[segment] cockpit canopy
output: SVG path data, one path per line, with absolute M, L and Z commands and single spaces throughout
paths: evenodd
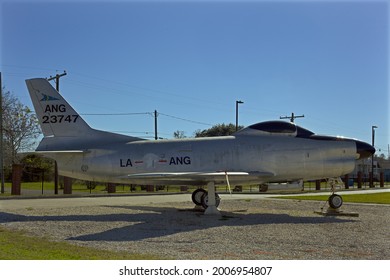
M 355 139 L 347 138 L 342 137 L 338 136 L 337 137 L 324 135 L 315 135 L 312 131 L 305 129 L 290 122 L 278 121 L 265 121 L 267 122 L 262 122 L 248 126 L 237 132 L 233 135 L 249 135 L 254 136 L 259 135 L 282 136 L 302 138 L 306 138 L 311 140 L 326 141 L 348 141 L 356 143 L 357 159 L 363 158 L 367 158 L 375 153 L 375 148 L 369 144 Z
M 314 134 L 312 131 L 305 129 L 290 122 L 280 121 L 265 121 L 267 122 L 262 122 L 248 126 L 237 132 L 236 134 L 243 135 L 273 135 L 288 136 L 304 138 L 308 138 Z

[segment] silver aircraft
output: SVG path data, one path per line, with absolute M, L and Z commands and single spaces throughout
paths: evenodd
M 166 185 L 194 185 L 200 187 L 192 195 L 193 202 L 206 208 L 205 214 L 218 214 L 219 197 L 215 192 L 215 185 L 229 185 L 255 184 L 336 178 L 353 171 L 357 159 L 369 157 L 375 152 L 375 148 L 364 142 L 347 138 L 317 135 L 310 131 L 292 123 L 281 121 L 268 121 L 251 125 L 229 136 L 188 139 L 162 140 L 154 141 L 92 129 L 45 78 L 25 80 L 44 136 L 35 152 L 57 161 L 59 174 L 64 176 L 91 181 L 115 183 Z M 328 201 L 336 209 L 341 206 L 342 200 L 340 196 L 333 194 Z M 207 191 L 201 187 L 207 186 Z

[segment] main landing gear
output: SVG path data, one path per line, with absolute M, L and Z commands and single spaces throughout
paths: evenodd
M 192 193 L 192 201 L 193 201 L 195 205 L 203 207 L 205 209 L 209 208 L 208 207 L 209 200 L 208 197 L 208 192 L 202 188 L 199 188 Z M 218 194 L 215 194 L 215 197 L 216 201 L 215 206 L 218 207 L 220 203 L 220 199 L 221 200 Z
M 214 182 L 209 182 L 207 186 L 208 186 L 208 191 L 207 191 L 202 188 L 200 188 L 196 190 L 192 193 L 192 200 L 195 204 L 196 206 L 194 207 L 201 207 L 205 209 L 205 214 L 208 215 L 220 215 L 220 211 L 216 208 L 219 206 L 221 200 L 218 194 L 216 194 L 215 190 L 215 186 Z

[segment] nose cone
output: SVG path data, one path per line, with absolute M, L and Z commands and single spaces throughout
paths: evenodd
M 375 152 L 376 151 L 374 147 L 371 145 L 367 143 L 360 141 L 355 141 L 356 143 L 357 152 L 359 155 L 358 159 L 368 158 L 368 157 L 372 156 Z

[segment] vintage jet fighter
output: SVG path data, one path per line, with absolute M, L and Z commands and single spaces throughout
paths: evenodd
M 115 183 L 185 185 L 207 186 L 209 191 L 199 188 L 191 196 L 195 204 L 205 206 L 207 215 L 218 213 L 219 199 L 215 192 L 215 185 L 260 184 L 266 182 L 284 182 L 302 180 L 312 180 L 338 177 L 353 171 L 357 159 L 369 157 L 376 151 L 373 146 L 361 141 L 347 138 L 317 135 L 310 131 L 292 123 L 281 121 L 268 121 L 251 125 L 229 136 L 188 139 L 162 140 L 154 141 L 93 129 L 83 119 L 51 85 L 45 78 L 25 80 L 44 136 L 35 152 L 57 160 L 59 174 L 70 177 L 84 180 Z M 341 206 L 342 200 L 340 196 L 332 195 L 329 203 L 336 209 Z

